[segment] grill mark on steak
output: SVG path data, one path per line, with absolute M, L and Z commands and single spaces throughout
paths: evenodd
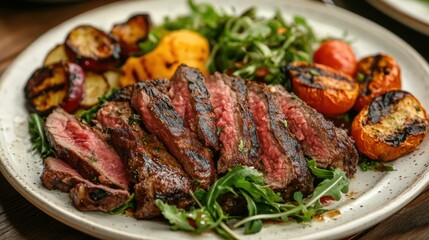
M 304 194 L 308 194 L 312 189 L 312 178 L 307 168 L 303 153 L 297 141 L 290 134 L 284 123 L 284 116 L 280 108 L 264 87 L 253 82 L 248 82 L 248 87 L 249 91 L 248 95 L 249 105 L 257 125 L 258 135 L 261 145 L 262 168 L 260 170 L 263 172 L 268 185 L 272 188 L 282 193 L 283 198 L 289 199 L 295 191 L 299 190 Z
M 131 98 L 134 91 L 137 87 L 137 84 L 133 84 L 135 85 L 130 85 L 119 89 L 112 92 L 112 94 L 108 97 L 107 101 L 131 101 Z M 168 94 L 170 86 L 170 81 L 167 79 L 159 78 L 161 79 L 148 80 L 146 81 L 150 81 L 153 85 L 155 87 L 161 92 L 165 94 Z
M 210 96 L 204 83 L 204 77 L 198 69 L 186 66 L 185 64 L 180 65 L 171 79 L 171 87 L 169 93 L 171 101 L 176 110 L 184 120 L 185 126 L 197 135 L 198 139 L 204 143 L 204 145 L 210 147 L 215 150 L 219 149 L 219 144 L 215 126 L 216 118 L 213 108 L 210 101 Z
M 247 90 L 244 84 L 244 80 L 237 78 L 232 78 L 224 74 L 216 73 L 206 80 L 206 85 L 209 92 L 211 101 L 217 118 L 216 126 L 219 131 L 219 138 L 221 143 L 220 152 L 220 157 L 217 163 L 217 167 L 218 173 L 223 174 L 234 167 L 238 165 L 258 167 L 260 163 L 259 152 L 259 142 L 256 135 L 256 127 L 246 100 L 246 96 Z
M 70 195 L 74 206 L 78 209 L 82 211 L 98 211 L 107 212 L 112 210 L 124 204 L 130 197 L 129 191 L 117 189 L 112 189 L 102 185 L 96 185 L 90 182 L 86 183 L 80 183 L 70 190 Z
M 129 180 L 125 167 L 122 161 L 115 151 L 95 132 L 90 127 L 79 122 L 74 116 L 67 113 L 60 108 L 57 108 L 47 117 L 45 127 L 47 136 L 50 143 L 56 151 L 58 157 L 66 161 L 71 167 L 75 169 L 85 178 L 95 183 L 99 183 L 114 188 L 128 189 Z
M 355 173 L 358 160 L 358 154 L 353 141 L 346 133 L 343 129 L 337 128 L 329 121 L 324 118 L 322 114 L 310 107 L 296 96 L 289 93 L 280 85 L 275 86 L 269 86 L 270 91 L 273 95 L 278 103 L 281 105 L 289 126 L 290 131 L 295 135 L 297 139 L 302 145 L 305 155 L 315 160 L 318 167 L 323 168 L 339 168 L 345 171 L 349 177 Z
M 149 131 L 157 136 L 167 147 L 170 152 L 182 165 L 185 170 L 197 184 L 206 190 L 215 181 L 216 175 L 212 159 L 213 156 L 211 151 L 205 147 L 197 140 L 195 135 L 184 125 L 184 121 L 174 108 L 167 96 L 159 91 L 149 82 L 138 82 L 138 90 L 135 91 L 131 100 L 133 108 L 139 113 L 145 126 Z
M 137 207 L 134 215 L 138 219 L 145 219 L 154 217 L 162 214 L 155 203 L 155 199 L 160 199 L 169 204 L 173 204 L 179 207 L 184 208 L 192 202 L 189 194 L 192 186 L 192 181 L 182 168 L 175 158 L 170 155 L 165 147 L 157 138 L 154 134 L 149 134 L 142 129 L 138 121 L 129 121 L 134 117 L 131 107 L 128 102 L 106 102 L 97 113 L 97 120 L 110 136 L 110 141 L 116 150 L 123 158 L 127 163 L 129 172 L 134 176 L 133 180 L 136 184 L 134 188 Z

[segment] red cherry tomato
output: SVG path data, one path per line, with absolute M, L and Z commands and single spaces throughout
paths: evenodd
M 355 54 L 353 50 L 349 44 L 343 41 L 339 40 L 330 40 L 323 42 L 313 55 L 313 59 L 314 63 L 322 64 L 343 72 L 353 77 L 354 77 L 357 67 L 357 60 Z

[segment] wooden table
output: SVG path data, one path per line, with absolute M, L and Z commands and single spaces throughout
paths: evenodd
M 12 1 L 1 1 L 0 6 L 0 76 L 14 59 L 34 40 L 46 31 L 64 21 L 78 14 L 113 1 L 91 0 L 93 1 L 72 1 L 60 4 L 36 4 Z M 35 207 L 14 190 L 0 173 L 0 239 L 92 239 L 92 237 L 71 228 L 55 220 Z M 383 222 L 357 235 L 351 237 L 351 239 L 429 239 L 429 187 L 414 200 L 401 210 Z M 401 37 L 417 50 L 425 59 L 429 62 L 429 38 L 406 27 L 378 11 L 364 1 L 342 1 L 338 0 L 334 2 L 339 6 L 363 16 L 389 29 L 396 34 Z

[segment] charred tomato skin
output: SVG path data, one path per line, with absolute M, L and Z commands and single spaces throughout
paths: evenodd
M 357 97 L 358 91 L 357 83 L 348 75 L 341 72 L 330 67 L 319 64 L 310 64 L 303 62 L 295 62 L 287 66 L 286 75 L 285 77 L 291 82 L 293 92 L 301 99 L 321 113 L 328 116 L 335 116 L 343 114 L 351 109 Z
M 420 103 L 414 96 L 407 92 L 399 90 L 387 92 L 373 99 L 369 104 L 365 106 L 353 120 L 351 131 L 351 135 L 355 142 L 358 151 L 373 160 L 386 161 L 391 161 L 415 150 L 423 140 L 428 131 L 428 118 L 427 113 Z
M 113 38 L 101 30 L 90 25 L 79 25 L 70 31 L 66 38 L 64 45 L 68 58 L 73 62 L 81 66 L 85 70 L 100 72 L 108 70 L 113 68 L 119 64 L 121 60 L 121 47 Z
M 318 49 L 314 52 L 313 59 L 313 63 L 321 64 L 325 65 L 349 75 L 349 76 L 353 77 L 355 74 L 357 66 L 357 60 L 354 52 L 352 48 L 349 44 L 345 42 L 340 40 L 333 39 L 329 40 L 323 42 Z
M 388 91 L 401 89 L 401 68 L 392 56 L 385 54 L 378 54 L 370 56 L 364 58 L 359 61 L 356 75 L 356 79 L 359 85 L 359 95 L 353 108 L 357 111 L 361 110 L 366 105 L 370 103 L 372 99 Z

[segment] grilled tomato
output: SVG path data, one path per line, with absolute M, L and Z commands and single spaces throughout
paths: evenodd
M 351 134 L 359 151 L 371 159 L 383 161 L 391 161 L 415 150 L 428 132 L 428 117 L 426 111 L 415 97 L 407 92 L 399 90 L 387 92 L 373 99 L 370 104 L 365 106 L 355 118 L 352 124 Z
M 355 74 L 357 66 L 357 60 L 355 54 L 353 50 L 349 44 L 343 41 L 333 39 L 335 40 L 330 40 L 324 41 L 318 49 L 314 52 L 313 59 L 314 63 L 322 64 L 333 68 L 340 71 L 353 77 Z
M 140 52 L 140 48 L 138 44 L 144 40 L 148 38 L 149 31 L 152 26 L 152 22 L 148 14 L 139 14 L 131 17 L 124 23 L 119 24 L 115 24 L 112 28 L 110 33 L 119 43 L 121 45 L 122 53 L 126 56 L 136 53 Z
M 86 70 L 99 72 L 108 70 L 119 64 L 121 50 L 120 45 L 112 38 L 104 32 L 92 26 L 86 25 L 80 25 L 71 30 L 65 40 L 65 46 L 66 52 L 70 60 L 80 65 L 84 69 Z
M 401 89 L 401 74 L 400 68 L 396 61 L 391 56 L 384 54 L 377 54 L 377 55 L 365 57 L 359 61 L 356 79 L 359 85 L 359 95 L 353 108 L 358 111 L 362 109 L 366 105 L 374 98 L 388 91 Z
M 356 82 L 348 75 L 324 65 L 316 64 L 310 64 L 303 62 L 296 62 L 290 64 L 286 67 L 285 76 L 288 81 L 291 81 L 292 89 L 295 94 L 309 105 L 323 114 L 330 116 L 334 116 L 343 114 L 352 108 L 358 93 L 358 87 Z
M 69 62 L 61 62 L 42 67 L 35 71 L 27 82 L 24 91 L 27 102 L 30 109 L 31 110 L 43 115 L 48 113 L 57 106 L 61 106 L 65 110 L 70 113 L 74 111 L 78 108 L 83 95 L 83 84 L 85 77 L 83 70 L 79 65 Z

